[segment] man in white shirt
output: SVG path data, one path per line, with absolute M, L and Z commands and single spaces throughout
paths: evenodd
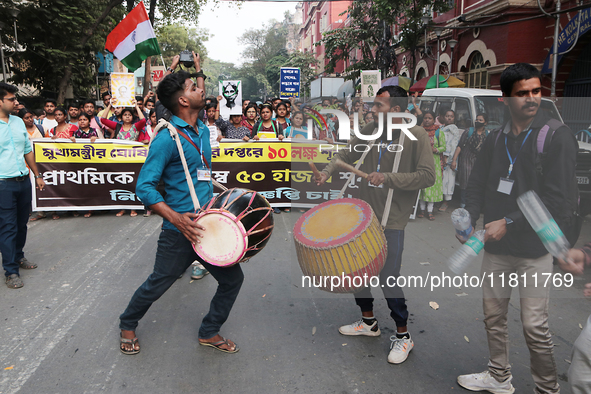
M 50 130 L 57 126 L 58 122 L 55 119 L 54 111 L 55 111 L 57 104 L 55 100 L 51 99 L 46 99 L 45 102 L 44 109 L 46 115 L 41 124 L 43 128 L 46 136 Z

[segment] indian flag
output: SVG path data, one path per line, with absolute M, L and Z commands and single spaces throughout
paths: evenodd
M 145 6 L 141 0 L 138 5 L 118 24 L 112 32 L 108 35 L 105 48 L 116 56 L 131 72 L 141 67 L 142 62 L 148 57 L 153 55 L 157 55 L 161 53 L 154 31 L 151 24 Z

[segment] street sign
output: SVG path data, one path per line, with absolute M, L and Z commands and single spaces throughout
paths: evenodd
M 300 90 L 300 69 L 296 68 L 282 67 L 280 70 L 280 98 L 299 98 Z
M 165 66 L 152 66 L 151 69 L 151 76 L 152 86 L 155 88 L 164 77 L 166 71 L 164 67 Z

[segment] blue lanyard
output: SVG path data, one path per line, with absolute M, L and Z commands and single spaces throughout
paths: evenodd
M 533 129 L 530 129 L 523 141 L 521 146 L 515 157 L 516 158 L 512 158 L 507 146 L 507 135 L 505 135 L 505 144 L 506 150 L 510 163 L 507 178 L 509 178 L 512 172 L 513 167 L 527 139 L 531 133 Z
M 380 172 L 381 164 L 381 159 L 383 150 L 381 149 L 381 145 L 382 144 L 378 145 L 379 151 L 379 156 L 377 168 L 376 172 Z M 392 141 L 389 142 L 388 147 L 392 144 Z

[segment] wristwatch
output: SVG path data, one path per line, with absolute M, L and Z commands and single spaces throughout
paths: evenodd
M 507 217 L 504 217 L 505 222 L 506 220 L 506 224 L 507 228 L 508 226 L 513 224 L 514 222 L 513 220 Z
M 174 69 L 172 67 L 168 67 L 167 70 L 167 71 L 174 72 Z
M 44 177 L 43 176 L 40 172 L 37 176 L 36 174 L 34 178 L 37 179 Z

